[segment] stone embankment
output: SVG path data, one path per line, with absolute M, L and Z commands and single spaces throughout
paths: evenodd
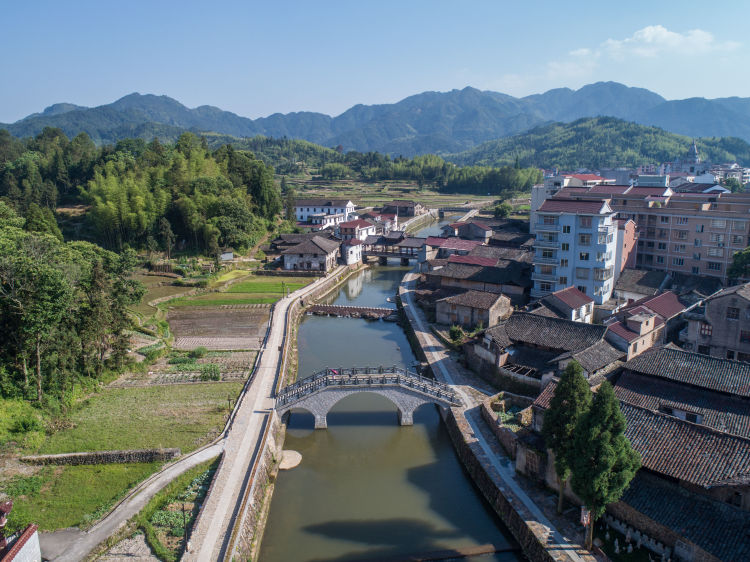
M 172 460 L 180 456 L 182 451 L 178 448 L 163 448 L 157 449 L 123 450 L 67 453 L 44 455 L 36 455 L 21 457 L 20 461 L 35 465 L 81 465 L 127 463 L 136 463 L 163 462 Z

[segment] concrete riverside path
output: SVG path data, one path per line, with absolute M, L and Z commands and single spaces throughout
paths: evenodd
M 246 475 L 254 461 L 261 430 L 274 405 L 273 397 L 281 355 L 279 349 L 285 334 L 287 309 L 296 298 L 303 298 L 333 276 L 341 273 L 346 268 L 340 267 L 328 275 L 278 301 L 271 316 L 269 333 L 259 359 L 252 381 L 237 399 L 241 402 L 221 439 L 183 457 L 151 476 L 134 489 L 106 516 L 86 532 L 74 528 L 40 534 L 43 558 L 58 562 L 76 562 L 85 558 L 99 545 L 113 535 L 148 503 L 150 499 L 170 482 L 189 469 L 224 452 L 222 467 L 215 475 L 212 493 L 205 499 L 204 512 L 191 536 L 191 543 L 197 552 L 185 553 L 184 560 L 221 560 L 223 546 L 232 531 L 234 509 L 241 498 Z
M 451 385 L 460 396 L 465 406 L 464 415 L 471 428 L 479 446 L 502 481 L 522 503 L 532 518 L 527 523 L 541 525 L 546 528 L 547 541 L 546 545 L 549 552 L 555 560 L 565 560 L 579 562 L 594 560 L 580 544 L 563 536 L 519 484 L 518 477 L 510 460 L 499 456 L 492 449 L 486 435 L 481 430 L 481 426 L 484 422 L 478 412 L 476 394 L 470 386 L 463 384 L 463 378 L 445 346 L 431 333 L 421 310 L 413 303 L 413 295 L 418 277 L 418 273 L 410 272 L 405 275 L 401 284 L 400 293 L 404 310 L 411 323 L 418 340 L 423 349 L 436 377 L 443 382 Z
M 224 456 L 221 466 L 214 477 L 211 492 L 204 502 L 201 515 L 192 531 L 189 542 L 190 550 L 183 555 L 182 560 L 206 562 L 225 559 L 230 553 L 226 552 L 246 487 L 251 485 L 248 476 L 257 456 L 262 454 L 262 437 L 265 424 L 270 422 L 275 402 L 274 396 L 286 327 L 286 315 L 289 307 L 296 298 L 303 298 L 328 280 L 333 275 L 338 275 L 342 269 L 337 269 L 331 274 L 277 302 L 272 315 L 270 329 L 252 384 L 241 398 L 241 402 L 233 423 L 225 439 Z

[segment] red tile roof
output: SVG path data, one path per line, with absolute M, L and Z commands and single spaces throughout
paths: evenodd
M 425 243 L 430 246 L 437 247 L 442 247 L 442 246 L 448 239 L 449 238 L 430 236 L 426 239 Z
M 573 286 L 552 293 L 552 295 L 573 309 L 577 309 L 587 304 L 595 302 L 594 300 Z
M 631 185 L 622 185 L 600 184 L 591 187 L 588 191 L 589 193 L 606 194 L 623 194 L 627 192 L 631 189 Z
M 540 212 L 553 212 L 591 214 L 600 214 L 604 212 L 605 203 L 600 200 L 595 201 L 585 200 L 570 199 L 554 197 L 550 199 L 545 200 L 539 209 Z
M 447 239 L 442 243 L 440 247 L 451 250 L 472 250 L 474 247 L 484 244 L 480 241 L 470 240 L 466 240 L 458 238 L 453 237 Z
M 373 224 L 363 219 L 358 219 L 350 221 L 339 224 L 340 228 L 365 228 L 374 226 Z
M 496 266 L 499 260 L 491 258 L 467 255 L 454 255 L 449 256 L 448 260 L 449 262 L 483 266 Z
M 685 306 L 679 301 L 677 295 L 671 291 L 667 291 L 656 296 L 650 296 L 642 298 L 624 309 L 628 311 L 636 307 L 644 307 L 661 316 L 664 320 L 668 320 L 679 314 L 685 310 Z
M 628 342 L 630 342 L 646 334 L 640 334 L 631 330 L 624 321 L 618 321 L 618 322 L 608 325 L 609 331 L 623 338 Z M 654 326 L 655 328 L 663 324 L 665 322 L 657 315 L 654 320 Z M 635 314 L 640 313 L 649 313 L 649 310 L 644 310 L 639 307 L 639 308 L 629 311 Z

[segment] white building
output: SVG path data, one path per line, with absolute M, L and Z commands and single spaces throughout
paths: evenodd
M 281 252 L 283 261 L 283 268 L 286 270 L 300 270 L 321 271 L 328 272 L 336 266 L 340 243 L 337 241 L 323 238 L 315 235 L 313 238 L 304 241 Z
M 536 217 L 536 213 L 544 201 L 554 196 L 563 188 L 571 188 L 580 187 L 583 192 L 586 188 L 605 183 L 613 183 L 613 180 L 607 180 L 600 176 L 592 174 L 568 174 L 564 175 L 557 175 L 544 178 L 544 183 L 532 186 L 532 190 L 530 206 L 530 232 L 535 233 Z
M 312 222 L 313 215 L 318 215 L 322 213 L 328 215 L 335 215 L 340 214 L 344 217 L 338 222 L 344 222 L 349 219 L 349 214 L 354 212 L 355 205 L 352 201 L 348 200 L 318 199 L 297 199 L 295 202 L 295 212 L 297 221 L 302 222 Z
M 376 225 L 364 219 L 358 219 L 356 220 L 344 222 L 339 225 L 339 235 L 342 240 L 358 239 L 364 241 L 369 236 L 376 234 Z
M 354 238 L 352 239 L 343 241 L 341 245 L 341 255 L 343 260 L 346 265 L 351 265 L 360 263 L 362 259 L 363 241 L 358 239 Z
M 571 286 L 594 299 L 595 304 L 602 304 L 610 298 L 615 280 L 616 234 L 617 227 L 613 219 L 615 214 L 606 201 L 556 198 L 546 200 L 538 210 L 535 225 L 536 236 L 535 245 L 532 297 L 542 297 Z

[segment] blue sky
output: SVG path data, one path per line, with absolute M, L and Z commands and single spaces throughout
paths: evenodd
M 521 96 L 563 86 L 575 88 L 604 79 L 650 89 L 668 98 L 750 96 L 750 76 L 745 69 L 750 53 L 747 25 L 750 5 L 740 1 L 703 2 L 662 0 L 639 1 L 464 1 L 421 0 L 260 2 L 137 0 L 127 2 L 2 0 L 0 8 L 0 122 L 11 122 L 59 101 L 91 106 L 109 103 L 131 92 L 166 94 L 191 107 L 207 104 L 254 118 L 278 112 L 317 111 L 337 115 L 356 103 L 390 103 L 426 90 L 444 91 L 469 86 Z

